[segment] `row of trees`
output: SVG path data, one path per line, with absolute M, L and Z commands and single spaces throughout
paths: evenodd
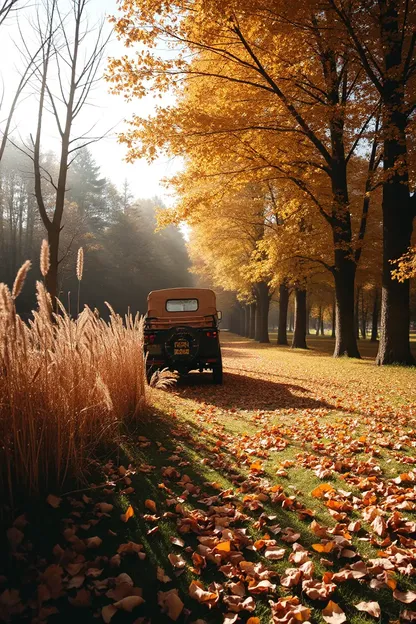
M 77 293 L 78 287 L 75 269 L 78 248 L 83 247 L 85 254 L 84 270 L 81 287 L 81 307 L 86 304 L 104 314 L 108 311 L 103 301 L 108 301 L 115 310 L 123 314 L 129 308 L 133 311 L 145 312 L 147 295 L 150 290 L 174 286 L 190 285 L 189 262 L 184 240 L 177 228 L 172 227 L 156 234 L 156 208 L 161 205 L 160 200 L 134 200 L 126 183 L 119 191 L 112 182 L 102 177 L 87 148 L 79 151 L 69 171 L 60 242 L 58 296 L 75 316 L 78 306 Z M 38 266 L 39 249 L 46 232 L 37 207 L 31 162 L 21 149 L 9 146 L 6 150 L 0 169 L 0 281 L 11 285 L 19 268 L 26 259 L 32 260 L 33 268 L 29 273 L 23 293 L 16 302 L 21 314 L 29 314 L 34 306 L 34 281 L 41 278 Z M 52 174 L 59 169 L 59 160 L 55 154 L 47 153 L 42 161 Z M 47 198 L 47 186 L 45 182 L 44 193 Z
M 231 331 L 261 342 L 270 342 L 269 331 L 277 332 L 277 344 L 284 345 L 290 345 L 294 348 L 308 349 L 308 337 L 313 335 L 335 337 L 336 318 L 335 295 L 334 289 L 328 284 L 324 285 L 318 281 L 312 280 L 308 282 L 308 289 L 300 292 L 295 286 L 290 287 L 279 298 L 279 291 L 275 291 L 271 296 L 268 320 L 268 328 L 267 333 L 263 331 L 257 311 L 256 303 L 249 304 L 244 301 L 236 299 L 230 308 L 227 323 Z M 359 287 L 356 293 L 355 318 L 354 317 L 356 339 L 368 339 L 372 342 L 377 342 L 379 335 L 380 307 L 380 289 L 369 287 L 363 288 Z M 413 301 L 413 323 L 416 319 L 416 301 Z M 289 339 L 289 332 L 293 335 Z
M 177 98 L 173 105 L 160 106 L 153 118 L 134 118 L 123 138 L 128 147 L 130 160 L 146 155 L 151 160 L 161 152 L 185 158 L 185 169 L 171 180 L 180 198 L 177 208 L 163 217 L 169 223 L 185 220 L 193 227 L 192 255 L 198 271 L 210 275 L 215 283 L 238 291 L 240 299 L 256 309 L 261 340 L 266 340 L 269 300 L 276 290 L 284 308 L 289 286 L 294 288 L 299 324 L 304 334 L 306 291 L 317 278 L 335 290 L 336 328 L 335 356 L 359 357 L 355 327 L 356 293 L 365 288 L 381 293 L 381 322 L 378 364 L 413 364 L 409 338 L 410 308 L 410 283 L 392 276 L 393 264 L 409 251 L 416 212 L 416 196 L 413 192 L 414 127 L 416 103 L 415 6 L 406 0 L 296 0 L 289 5 L 282 0 L 261 2 L 246 0 L 172 2 L 161 5 L 155 0 L 124 0 L 121 17 L 114 19 L 117 32 L 128 46 L 137 45 L 137 56 L 111 60 L 108 75 L 115 91 L 135 97 L 172 90 Z

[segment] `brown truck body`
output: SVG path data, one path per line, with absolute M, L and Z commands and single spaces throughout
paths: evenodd
M 192 370 L 212 370 L 214 383 L 222 383 L 222 365 L 218 323 L 221 315 L 216 308 L 216 297 L 213 290 L 200 288 L 175 288 L 152 291 L 148 296 L 148 307 L 145 323 L 145 350 L 149 376 L 156 370 L 166 368 L 186 375 Z

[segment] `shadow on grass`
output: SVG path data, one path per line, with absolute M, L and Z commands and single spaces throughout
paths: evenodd
M 136 516 L 128 527 L 130 539 L 144 544 L 148 558 L 146 576 L 139 575 L 138 584 L 143 587 L 147 603 L 137 613 L 152 617 L 152 621 L 167 623 L 171 621 L 161 615 L 156 600 L 156 591 L 178 587 L 186 608 L 192 612 L 191 622 L 199 617 L 211 624 L 222 622 L 224 608 L 207 609 L 188 597 L 188 587 L 192 579 L 200 580 L 205 587 L 212 582 L 224 583 L 226 579 L 211 562 L 199 577 L 188 570 L 176 578 L 168 560 L 169 553 L 181 553 L 191 566 L 190 554 L 170 543 L 170 536 L 178 536 L 178 527 L 175 519 L 164 518 L 159 523 L 159 531 L 151 536 L 146 535 L 155 523 L 144 522 L 140 517 L 145 499 L 150 498 L 156 502 L 159 513 L 166 508 L 166 493 L 159 487 L 162 482 L 172 490 L 172 496 L 185 496 L 188 509 L 200 510 L 209 515 L 209 508 L 199 501 L 206 496 L 213 496 L 221 490 L 233 489 L 229 499 L 250 518 L 237 524 L 235 528 L 244 528 L 253 540 L 258 539 L 268 532 L 267 523 L 261 530 L 255 525 L 263 511 L 271 516 L 269 524 L 279 524 L 283 529 L 290 527 L 300 534 L 299 543 L 312 551 L 312 544 L 318 540 L 310 530 L 310 520 L 302 520 L 297 513 L 269 501 L 256 511 L 250 511 L 242 505 L 243 496 L 264 492 L 262 477 L 248 479 L 249 473 L 248 466 L 239 465 L 234 454 L 216 444 L 220 438 L 220 431 L 201 430 L 197 423 L 187 422 L 185 426 L 179 419 L 174 424 L 164 412 L 152 409 L 151 428 L 149 422 L 126 439 L 123 448 L 126 460 L 140 466 L 142 462 L 154 464 L 155 470 L 148 474 L 132 477 L 136 492 L 129 499 L 136 511 Z M 354 580 L 340 585 L 333 597 L 351 616 L 350 622 L 366 622 L 366 618 L 355 612 L 353 605 L 358 601 L 357 596 L 366 600 L 374 599 L 374 593 Z M 287 558 L 292 551 L 291 545 L 284 542 L 279 535 L 275 536 L 279 546 L 286 548 L 287 553 L 284 560 L 275 562 L 265 559 L 259 552 L 244 549 L 244 558 L 249 561 L 260 561 L 280 575 L 287 567 L 293 567 Z M 163 480 L 160 475 L 161 468 L 168 465 L 174 465 L 180 473 L 188 475 L 193 484 L 202 489 L 198 494 L 188 496 L 183 486 L 172 480 Z M 377 596 L 383 611 L 380 623 L 387 623 L 390 618 L 397 618 L 400 606 L 391 599 L 391 592 L 381 591 Z M 290 589 L 290 593 L 299 597 L 304 604 L 313 610 L 311 621 L 320 623 L 322 603 L 310 600 L 303 594 L 300 585 Z M 270 622 L 267 597 L 256 597 L 257 608 L 255 613 L 263 623 Z M 174 581 L 164 586 L 156 582 L 155 565 L 161 566 Z M 154 443 L 146 449 L 137 448 L 133 438 L 143 432 Z M 187 547 L 196 550 L 198 544 L 196 532 L 182 535 Z M 201 524 L 199 534 L 212 535 L 215 528 L 208 519 Z M 333 572 L 339 569 L 347 563 L 328 555 L 333 561 Z M 277 589 L 273 596 L 274 600 L 287 593 L 275 579 Z M 180 454 L 182 466 L 168 459 L 176 450 Z M 322 572 L 318 556 L 312 556 L 317 574 Z M 240 612 L 241 621 L 245 622 L 252 614 Z M 161 443 L 167 450 L 162 452 L 158 451 L 156 443 Z M 126 571 L 134 577 L 135 565 Z M 184 613 L 177 622 L 186 622 Z M 288 496 L 292 491 L 286 490 Z
M 174 389 L 181 397 L 191 399 L 198 402 L 205 402 L 223 409 L 264 410 L 269 411 L 290 408 L 295 410 L 310 409 L 322 409 L 335 410 L 339 408 L 329 402 L 315 399 L 309 396 L 310 390 L 300 385 L 288 383 L 279 383 L 269 380 L 228 372 L 224 373 L 224 387 L 213 386 L 210 374 L 194 373 L 185 378 L 181 379 Z

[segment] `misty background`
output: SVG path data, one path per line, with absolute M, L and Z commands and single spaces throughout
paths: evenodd
M 93 34 L 103 23 L 103 37 L 109 36 L 98 76 L 87 101 L 75 123 L 73 136 L 87 137 L 87 146 L 79 151 L 69 168 L 65 206 L 60 246 L 59 295 L 61 301 L 75 313 L 77 308 L 78 284 L 76 277 L 76 257 L 79 246 L 84 248 L 84 271 L 81 287 L 81 307 L 86 304 L 106 314 L 105 300 L 118 312 L 146 312 L 146 296 L 152 289 L 193 285 L 183 230 L 172 227 L 156 233 L 156 209 L 171 204 L 174 199 L 168 195 L 162 181 L 179 167 L 178 163 L 168 159 L 159 159 L 151 165 L 143 160 L 130 164 L 124 161 L 125 147 L 117 142 L 117 134 L 123 130 L 125 120 L 133 115 L 148 116 L 156 106 L 153 97 L 128 103 L 123 97 L 110 94 L 108 84 L 103 77 L 109 57 L 120 55 L 124 47 L 112 34 L 108 16 L 117 12 L 115 0 L 89 0 L 84 26 Z M 41 242 L 47 235 L 39 214 L 34 191 L 33 164 L 28 153 L 36 128 L 36 118 L 39 94 L 39 82 L 35 75 L 23 92 L 14 116 L 10 136 L 0 167 L 0 281 L 11 285 L 20 266 L 27 259 L 32 260 L 32 267 L 22 293 L 17 302 L 18 312 L 28 314 L 35 304 L 34 282 L 41 278 L 38 259 Z M 11 62 L 2 64 L 2 92 L 1 115 L 5 117 L 24 67 L 28 51 L 36 49 L 36 20 L 44 17 L 44 9 L 29 3 L 10 15 L 2 26 L 0 53 Z M 48 182 L 49 175 L 56 179 L 58 171 L 59 137 L 52 113 L 46 109 L 41 148 L 42 165 L 47 173 L 41 184 L 49 211 L 54 209 L 54 189 Z M 63 0 L 59 4 L 63 12 L 67 3 Z

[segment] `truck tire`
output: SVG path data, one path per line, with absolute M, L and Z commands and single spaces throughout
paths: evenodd
M 223 381 L 223 368 L 221 360 L 219 363 L 213 366 L 213 372 L 212 370 L 213 379 L 213 383 L 216 385 L 222 385 Z

